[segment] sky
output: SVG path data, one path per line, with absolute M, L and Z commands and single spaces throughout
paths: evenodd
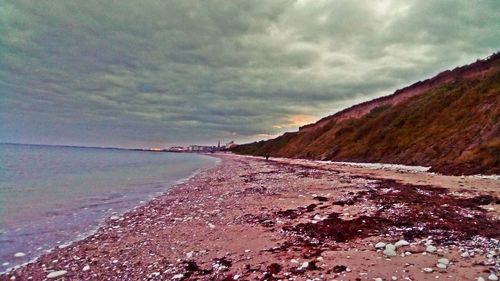
M 0 142 L 9 142 L 130 147 L 166 147 L 171 145 L 212 144 L 234 140 L 239 143 L 268 138 L 290 131 L 354 104 L 392 93 L 397 89 L 432 76 L 444 70 L 485 58 L 500 49 L 500 0 L 388 0 L 372 1 L 338 0 L 197 1 L 191 0 L 85 0 L 78 1 L 0 0 Z

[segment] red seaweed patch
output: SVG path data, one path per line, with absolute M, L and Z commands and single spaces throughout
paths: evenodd
M 326 218 L 320 221 L 314 221 L 285 226 L 283 230 L 287 233 L 292 233 L 303 241 L 320 243 L 327 240 L 338 242 L 343 242 L 366 237 L 385 234 L 402 236 L 409 240 L 431 236 L 437 241 L 446 244 L 454 244 L 461 240 L 467 240 L 477 235 L 490 238 L 500 238 L 499 220 L 488 218 L 484 210 L 479 206 L 497 202 L 498 199 L 491 196 L 478 196 L 471 198 L 458 198 L 450 194 L 446 189 L 438 187 L 403 184 L 393 180 L 378 180 L 378 187 L 352 194 L 346 199 L 335 201 L 332 205 L 354 205 L 360 202 L 370 201 L 376 205 L 376 210 L 368 215 L 363 215 L 353 219 L 341 219 L 338 213 L 332 213 Z M 288 217 L 294 217 L 299 214 L 287 210 Z

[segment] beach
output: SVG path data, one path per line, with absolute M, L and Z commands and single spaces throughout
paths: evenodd
M 222 160 L 217 166 L 203 171 L 184 183 L 177 185 L 161 196 L 120 216 L 111 216 L 98 231 L 85 239 L 57 248 L 33 262 L 0 276 L 1 280 L 268 280 L 474 280 L 500 273 L 499 249 L 500 181 L 476 177 L 443 176 L 426 172 L 378 169 L 294 159 L 266 159 L 219 153 L 212 155 Z

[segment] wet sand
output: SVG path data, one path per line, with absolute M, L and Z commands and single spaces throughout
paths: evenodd
M 166 194 L 119 217 L 110 218 L 97 233 L 62 249 L 57 249 L 34 262 L 0 277 L 0 280 L 42 280 L 59 275 L 51 280 L 203 280 L 474 280 L 481 276 L 486 280 L 491 273 L 499 273 L 500 236 L 499 209 L 500 182 L 496 180 L 442 176 L 428 173 L 404 173 L 400 171 L 375 170 L 301 160 L 277 159 L 269 160 L 225 154 L 217 154 L 223 160 L 217 167 L 202 172 L 187 182 L 173 188 Z M 393 243 L 404 240 L 393 252 L 375 248 L 378 242 Z

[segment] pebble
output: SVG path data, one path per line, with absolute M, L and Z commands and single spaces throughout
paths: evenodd
M 61 277 L 66 275 L 67 273 L 67 271 L 65 270 L 61 270 L 59 271 L 54 271 L 49 273 L 46 278 L 51 279 L 53 279 Z
M 491 274 L 488 276 L 488 280 L 493 281 L 497 281 L 499 279 L 496 275 L 492 273 L 493 274 Z
M 436 252 L 437 248 L 436 247 L 432 245 L 429 245 L 427 246 L 425 251 L 431 253 L 432 253 Z
M 439 258 L 437 262 L 441 264 L 448 265 L 449 265 L 449 260 L 446 258 Z
M 20 258 L 21 257 L 25 257 L 26 255 L 26 254 L 22 252 L 18 252 L 14 254 L 14 257 Z
M 301 266 L 300 265 L 299 270 L 306 269 L 309 267 L 309 262 L 305 261 L 307 262 L 303 262 Z
M 431 268 L 423 268 L 423 271 L 426 273 L 432 273 L 433 271 L 433 269 Z
M 385 248 L 386 244 L 387 243 L 382 242 L 378 242 L 375 246 L 376 249 L 381 249 Z
M 385 244 L 385 249 L 387 250 L 391 250 L 395 251 L 396 250 L 396 246 L 392 244 L 387 244 L 386 246 Z
M 446 264 L 438 263 L 437 262 L 436 267 L 437 267 L 441 269 L 446 269 L 447 267 L 447 265 Z
M 7 262 L 2 263 L 2 267 L 3 265 L 4 267 L 9 265 L 11 263 Z
M 396 242 L 395 245 L 396 248 L 403 246 L 408 246 L 409 244 L 410 243 L 405 240 L 400 240 Z
M 393 257 L 397 255 L 397 254 L 394 250 L 390 249 L 385 249 L 383 252 L 384 255 L 388 257 Z
M 90 270 L 90 266 L 89 265 L 85 265 L 82 270 L 85 271 L 89 271 Z
M 395 276 L 393 276 L 392 275 L 391 280 L 395 281 L 399 279 Z
M 379 277 L 378 277 L 373 280 L 375 281 L 383 281 L 383 279 Z
M 184 274 L 180 273 L 182 274 L 177 274 L 173 276 L 172 275 L 172 279 L 180 279 L 184 278 Z
M 478 277 L 477 280 L 478 281 L 484 281 L 486 280 L 482 277 Z

